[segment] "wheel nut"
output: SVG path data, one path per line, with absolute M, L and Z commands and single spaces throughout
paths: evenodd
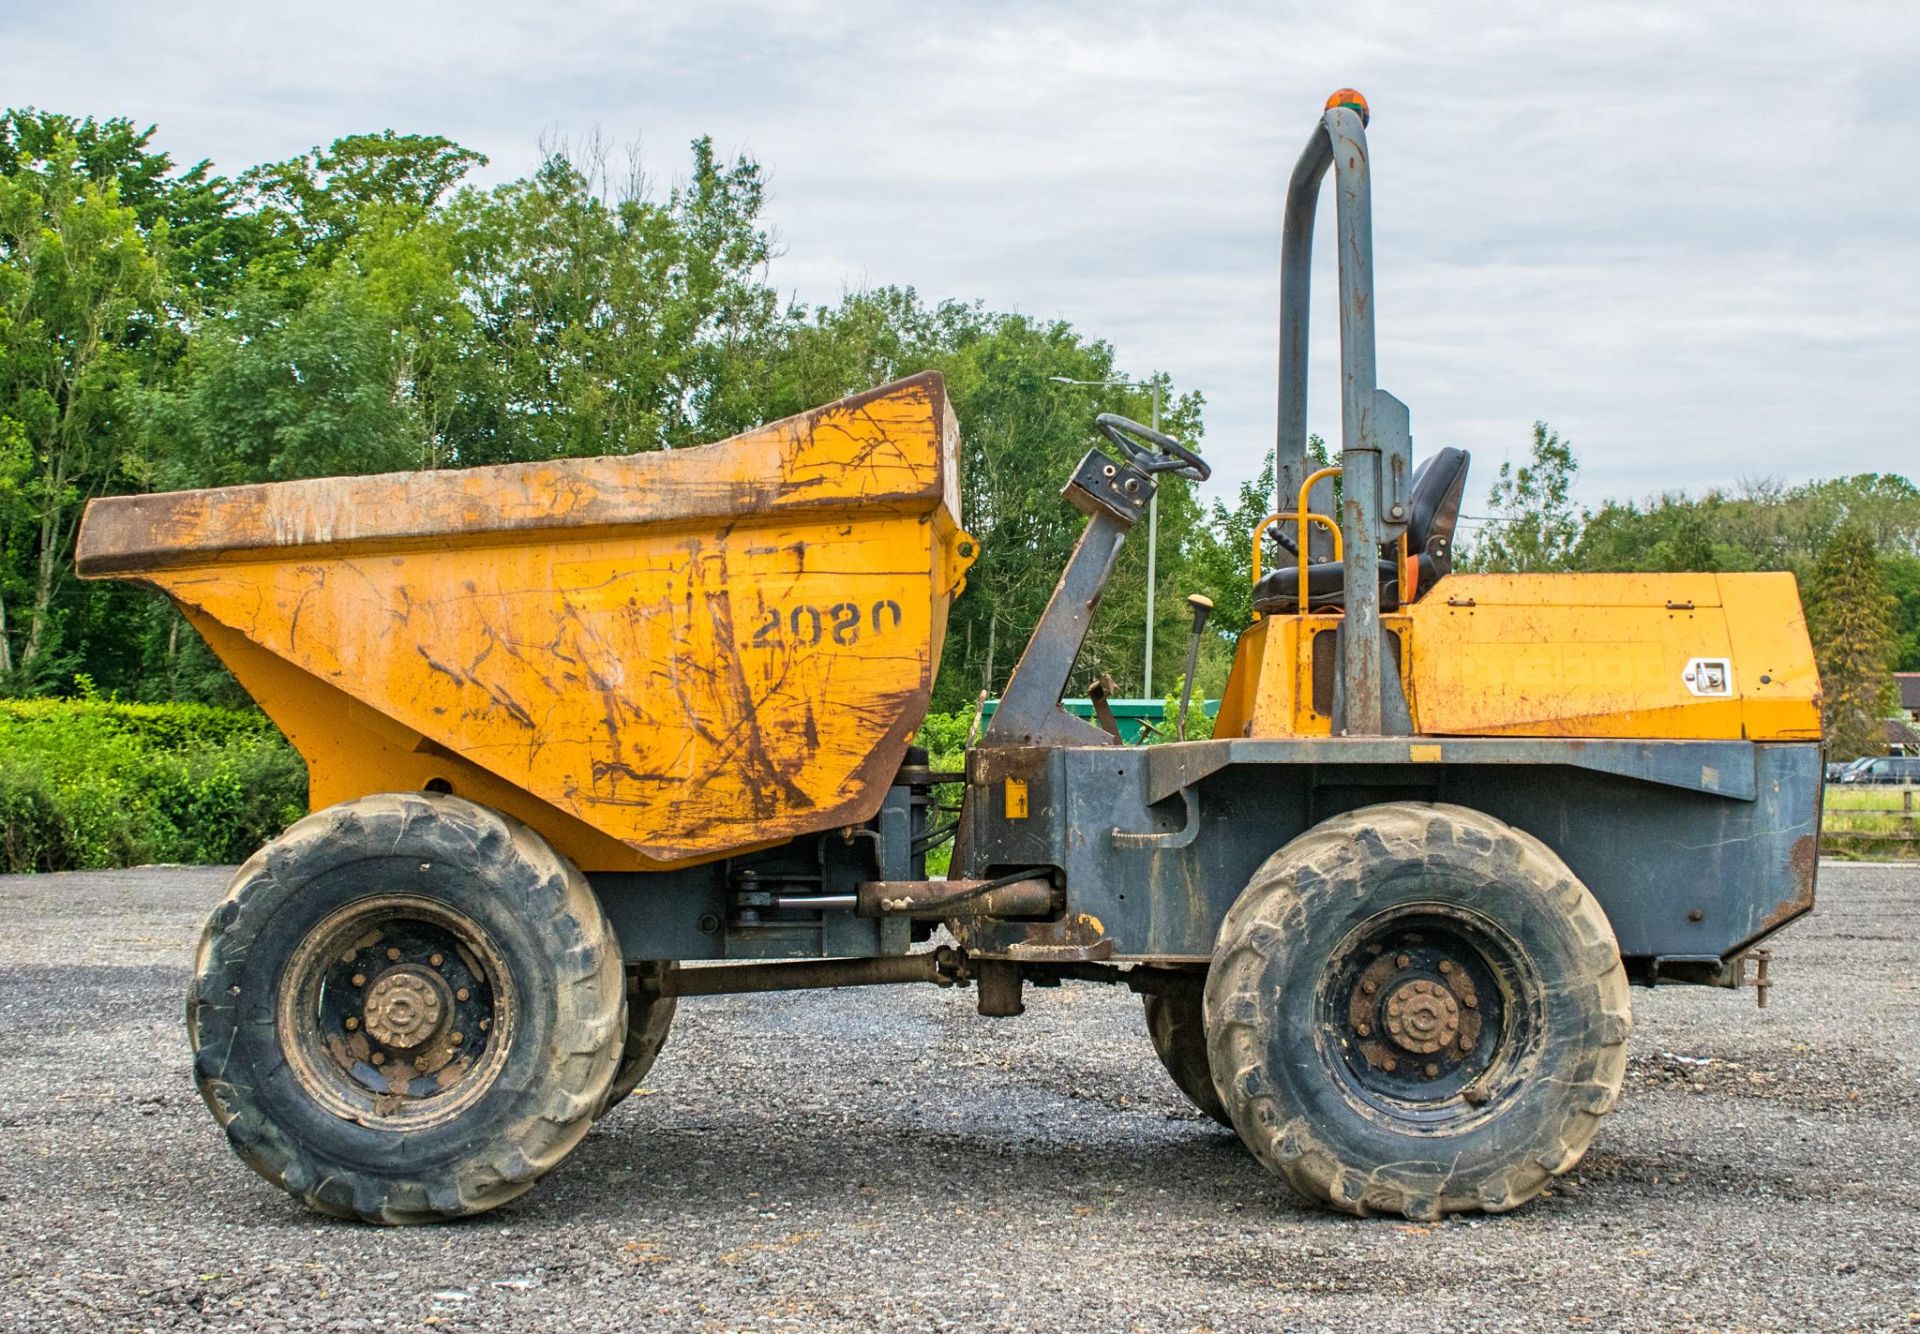
M 1477 1008 L 1477 998 L 1470 994 L 1462 998 L 1462 1004 L 1469 1008 Z
M 1402 969 L 1409 967 L 1411 962 L 1409 955 L 1403 953 L 1397 956 L 1396 961 L 1396 966 Z
M 1439 971 L 1444 974 L 1449 974 L 1453 972 L 1454 966 L 1452 962 L 1447 960 L 1442 960 L 1438 965 Z
M 1382 1068 L 1389 1072 L 1395 1071 L 1396 1065 L 1396 1060 L 1390 1056 L 1383 1059 L 1382 1064 Z
M 1370 980 L 1363 982 L 1362 988 L 1364 993 L 1370 995 L 1376 993 L 1377 989 L 1377 982 Z
M 350 949 L 343 953 L 342 958 L 342 962 L 347 963 L 353 963 L 356 957 L 357 951 Z
M 1428 1063 L 1424 1068 L 1425 1075 L 1430 1078 L 1437 1076 L 1439 1069 L 1438 1065 L 1434 1063 Z
M 359 1021 L 357 1017 L 350 1016 L 345 1019 L 344 1025 L 348 1031 L 356 1030 L 359 1026 Z
M 401 957 L 401 951 L 396 947 L 389 947 L 386 952 L 386 957 L 391 961 L 398 961 Z
M 1356 1026 L 1356 1031 L 1358 1035 L 1364 1038 L 1370 1035 L 1371 1029 L 1370 1025 L 1366 1023 L 1361 1023 Z
M 458 988 L 455 993 L 456 1000 L 464 1002 L 470 999 L 470 991 L 466 988 Z
M 436 953 L 430 956 L 429 962 L 431 966 L 438 968 L 444 963 L 444 956 L 438 953 Z
M 464 1036 L 461 1032 L 455 1031 L 450 1036 L 450 1043 L 456 1046 L 463 1042 Z
M 359 987 L 364 986 L 366 981 L 365 975 L 357 973 L 351 978 L 352 986 Z
M 376 1065 L 380 1065 L 384 1063 L 385 1059 L 384 1053 L 378 1052 L 373 1052 L 370 1058 L 372 1063 Z
M 1467 1052 L 1472 1050 L 1472 1042 L 1468 1037 L 1462 1036 L 1459 1041 L 1459 1046 L 1462 1052 Z

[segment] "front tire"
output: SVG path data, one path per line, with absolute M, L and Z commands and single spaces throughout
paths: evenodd
M 1487 815 L 1457 806 L 1397 803 L 1356 810 L 1318 825 L 1268 859 L 1223 922 L 1206 990 L 1205 1013 L 1212 1067 L 1233 1125 L 1256 1156 L 1303 1195 L 1353 1214 L 1390 1213 L 1428 1221 L 1447 1212 L 1512 1210 L 1578 1162 L 1621 1088 L 1630 1022 L 1625 973 L 1610 925 L 1594 897 L 1544 843 Z
M 477 1214 L 519 1196 L 583 1138 L 613 1079 L 626 1032 L 621 961 L 616 941 L 585 878 L 525 825 L 452 795 L 404 793 L 366 797 L 320 811 L 295 824 L 243 865 L 203 935 L 187 1011 L 199 1089 L 239 1155 L 266 1178 L 319 1212 L 390 1225 Z

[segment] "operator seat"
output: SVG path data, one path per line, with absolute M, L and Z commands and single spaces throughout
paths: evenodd
M 1417 553 L 1417 583 L 1413 601 L 1451 570 L 1452 540 L 1460 509 L 1470 458 L 1470 453 L 1449 446 L 1421 461 L 1412 478 L 1408 527 L 1409 552 Z M 1296 612 L 1299 601 L 1299 566 L 1294 560 L 1268 571 L 1254 588 L 1253 609 L 1264 615 Z M 1344 607 L 1344 563 L 1331 560 L 1307 566 L 1307 602 L 1310 609 Z M 1381 610 L 1393 610 L 1401 605 L 1396 543 L 1382 545 L 1379 569 Z

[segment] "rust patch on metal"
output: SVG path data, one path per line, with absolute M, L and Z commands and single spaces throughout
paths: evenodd
M 1431 1078 L 1452 1068 L 1478 1045 L 1483 1024 L 1477 991 L 1464 969 L 1444 968 L 1441 982 L 1422 975 L 1406 976 L 1406 955 L 1382 954 L 1362 973 L 1353 988 L 1348 1007 L 1348 1026 L 1365 1061 L 1376 1069 L 1392 1072 L 1405 1062 Z
M 1114 944 L 1099 919 L 1089 914 L 1072 914 L 1057 922 L 1036 924 L 1026 929 L 1025 938 L 1008 946 L 1003 953 L 1010 959 L 1036 961 L 1093 961 L 1112 957 Z
M 1796 839 L 1790 852 L 1789 866 L 1799 892 L 1781 902 L 1761 920 L 1761 934 L 1771 932 L 1811 910 L 1814 903 L 1818 856 L 1818 837 L 1810 834 Z
M 988 880 L 954 879 L 935 881 L 884 881 L 863 883 L 857 887 L 858 915 L 865 917 L 897 916 L 925 920 L 943 920 L 949 917 L 1037 917 L 1052 912 L 1056 905 L 1056 892 L 1051 882 L 1041 876 L 1004 884 Z

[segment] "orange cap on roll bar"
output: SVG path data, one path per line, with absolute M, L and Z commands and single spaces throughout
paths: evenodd
M 1345 106 L 1358 112 L 1364 126 L 1370 122 L 1370 109 L 1366 99 L 1358 90 L 1350 88 L 1342 88 L 1331 94 L 1325 104 L 1325 109 L 1330 110 L 1340 106 Z

